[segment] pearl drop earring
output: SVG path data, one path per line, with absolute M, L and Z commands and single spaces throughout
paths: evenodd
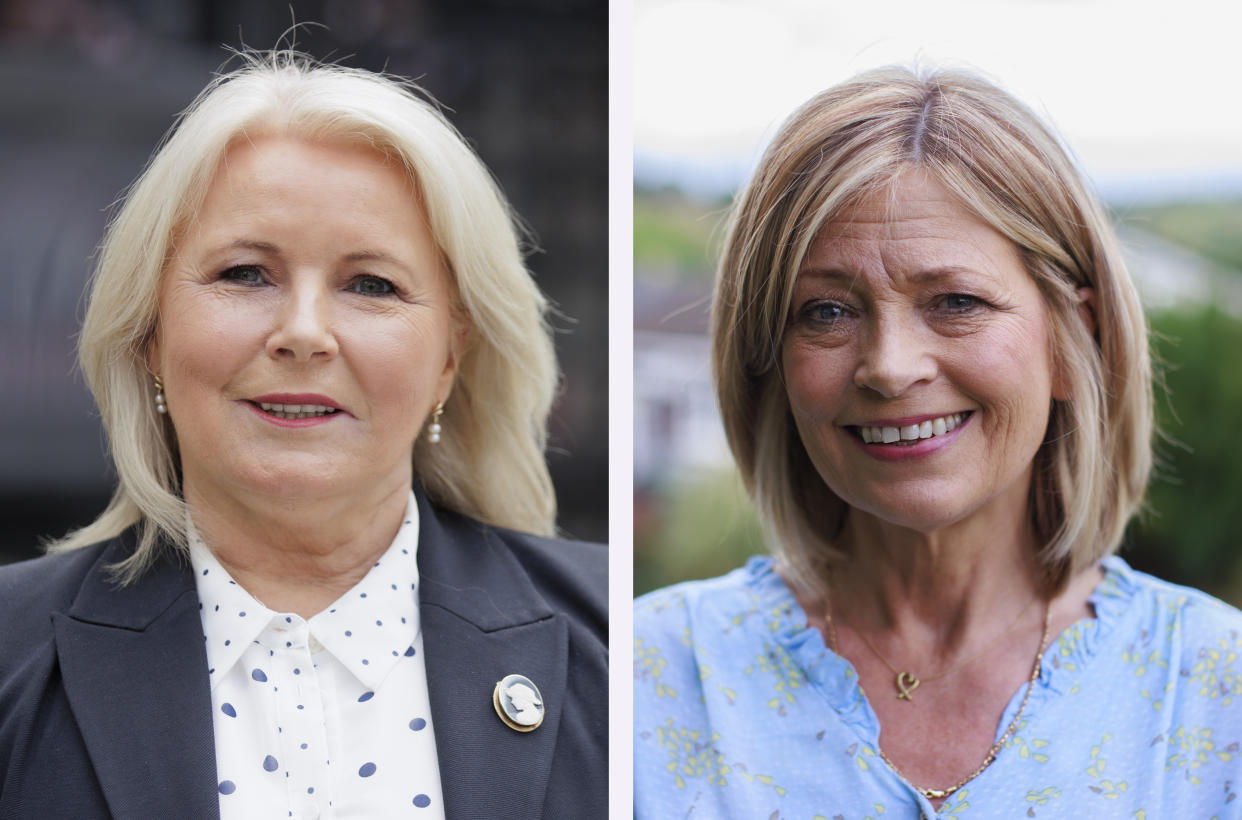
M 443 401 L 439 401 L 433 411 L 432 416 L 431 423 L 428 428 L 428 439 L 431 444 L 436 444 L 440 442 L 442 429 L 441 425 L 439 421 L 444 411 L 444 405 Z
M 163 391 L 163 385 L 160 378 L 157 374 L 154 378 L 154 384 L 156 392 L 154 399 L 157 412 L 161 414 L 167 414 L 166 400 Z

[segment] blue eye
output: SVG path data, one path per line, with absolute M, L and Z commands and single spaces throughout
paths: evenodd
M 846 317 L 846 309 L 842 305 L 832 302 L 819 302 L 808 306 L 804 311 L 803 315 L 810 321 L 819 323 L 830 324 Z
M 240 265 L 226 269 L 220 274 L 220 278 L 225 280 L 234 281 L 246 284 L 262 284 L 264 280 L 262 271 L 259 267 L 251 265 Z
M 964 294 L 948 294 L 942 300 L 942 306 L 951 312 L 966 312 L 981 305 L 981 300 L 976 297 Z
M 348 287 L 350 291 L 361 295 L 376 296 L 388 295 L 396 292 L 393 284 L 389 281 L 380 277 L 367 275 L 358 277 L 351 281 Z

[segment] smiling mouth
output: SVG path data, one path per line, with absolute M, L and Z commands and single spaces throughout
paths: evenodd
M 865 426 L 851 425 L 846 428 L 851 434 L 860 439 L 866 444 L 878 444 L 902 446 L 910 446 L 921 440 L 943 435 L 957 428 L 972 415 L 974 411 L 966 411 L 926 420 L 920 423 L 906 426 Z
M 282 419 L 291 420 L 311 418 L 339 413 L 339 409 L 322 405 L 308 404 L 287 404 L 260 402 L 251 402 L 265 412 Z

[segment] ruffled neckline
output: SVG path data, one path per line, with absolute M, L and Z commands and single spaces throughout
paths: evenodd
M 745 580 L 761 611 L 771 615 L 774 629 L 769 633 L 789 655 L 813 687 L 820 691 L 844 722 L 870 743 L 879 743 L 879 722 L 858 684 L 858 674 L 850 662 L 828 649 L 819 631 L 807 625 L 807 616 L 778 572 L 771 556 L 751 557 L 745 568 Z M 1050 699 L 1072 689 L 1087 667 L 1114 638 L 1125 613 L 1136 611 L 1130 605 L 1139 589 L 1133 570 L 1117 555 L 1103 560 L 1104 577 L 1088 599 L 1097 617 L 1080 619 L 1051 641 L 1042 658 L 1040 675 L 1028 701 L 1025 715 L 1036 715 Z M 1025 688 L 1021 686 L 1009 703 L 998 728 L 998 737 L 1012 719 Z

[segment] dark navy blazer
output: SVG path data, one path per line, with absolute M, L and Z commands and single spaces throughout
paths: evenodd
M 0 568 L 0 820 L 39 818 L 217 818 L 218 802 L 210 691 L 196 588 L 188 563 L 170 550 L 137 583 L 120 589 L 111 582 L 106 567 L 132 552 L 131 533 L 104 544 Z M 489 818 L 603 818 L 607 816 L 607 615 L 606 550 L 597 545 L 560 541 L 498 529 L 431 506 L 419 492 L 419 599 L 430 700 L 447 819 Z M 494 683 L 514 672 L 537 683 L 546 706 L 546 719 L 536 731 L 520 734 L 502 723 L 491 704 Z

